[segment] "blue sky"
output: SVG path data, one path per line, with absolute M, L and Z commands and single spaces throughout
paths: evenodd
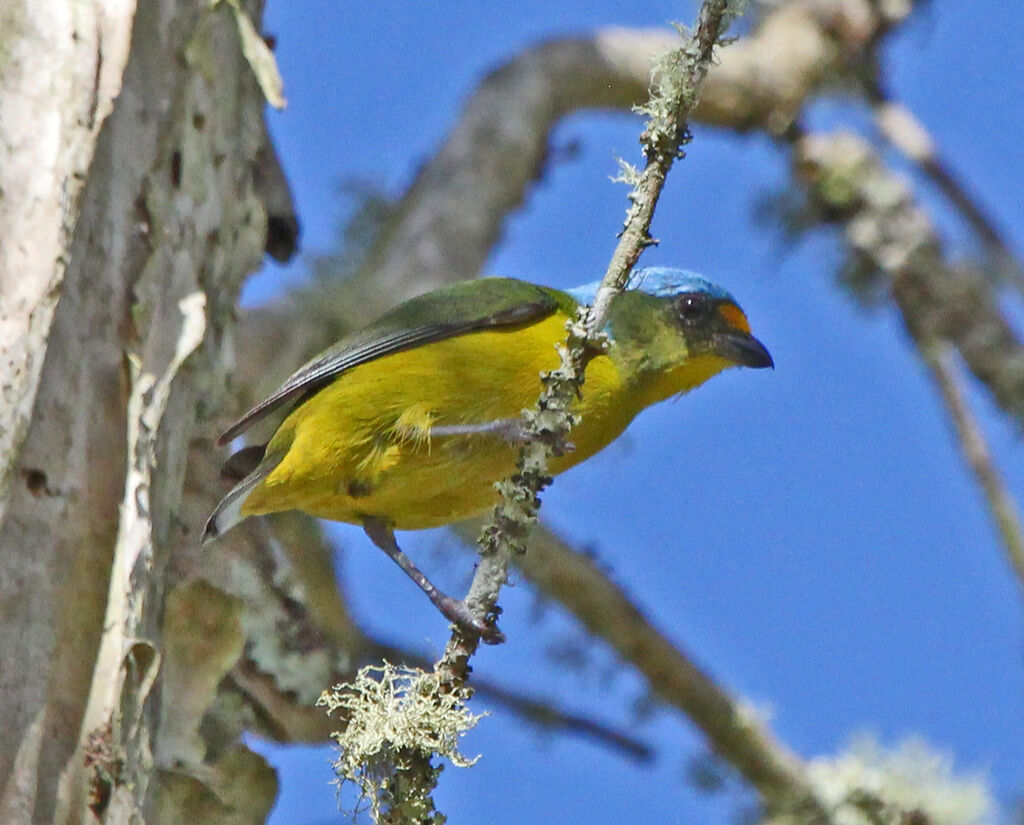
M 764 138 L 734 136 L 698 127 L 687 157 L 672 173 L 653 228 L 662 245 L 644 255 L 644 264 L 679 265 L 702 272 L 735 293 L 778 365 L 775 371 L 732 370 L 683 400 L 647 410 L 609 450 L 557 480 L 544 499 L 543 516 L 581 546 L 592 548 L 637 602 L 729 688 L 767 710 L 778 737 L 804 757 L 835 752 L 854 734 L 869 730 L 890 744 L 913 732 L 954 755 L 958 769 L 986 772 L 1000 802 L 1010 805 L 1024 793 L 1024 609 L 978 492 L 965 471 L 936 395 L 892 312 L 859 310 L 835 286 L 836 244 L 826 236 L 788 247 L 778 231 L 753 218 L 758 201 L 786 181 L 785 161 Z M 328 249 L 346 205 L 337 193 L 343 180 L 370 180 L 398 194 L 447 131 L 482 72 L 540 38 L 612 25 L 656 25 L 692 17 L 696 5 L 686 2 L 553 4 L 535 0 L 429 3 L 270 1 L 264 28 L 275 36 L 290 107 L 270 123 L 296 196 L 307 254 Z M 638 721 L 632 711 L 644 692 L 638 680 L 597 645 L 577 673 L 551 665 L 552 654 L 581 642 L 579 631 L 555 610 L 540 611 L 525 583 L 502 596 L 507 645 L 482 651 L 474 665 L 478 675 L 553 698 L 629 728 L 659 749 L 656 764 L 637 766 L 588 742 L 538 734 L 498 709 L 466 739 L 465 751 L 484 754 L 476 768 L 445 771 L 437 800 L 452 822 L 593 821 L 732 821 L 738 797 L 702 795 L 685 783 L 686 766 L 703 748 L 686 720 L 667 710 Z M 1023 34 L 1014 4 L 951 0 L 926 4 L 885 52 L 892 89 L 922 120 L 1021 255 L 1024 250 L 1023 148 L 1019 138 L 1024 77 L 1016 68 Z M 554 145 L 580 141 L 579 157 L 554 166 L 511 222 L 486 271 L 565 288 L 602 275 L 625 209 L 625 188 L 609 183 L 618 156 L 636 160 L 638 122 L 628 115 L 572 117 L 557 129 Z M 373 632 L 429 653 L 442 649 L 447 629 L 429 604 L 355 528 L 340 527 L 339 571 L 358 615 Z M 281 770 L 282 790 L 273 825 L 339 822 L 326 749 L 261 747 Z M 971 395 L 1015 495 L 1024 499 L 1024 457 L 1018 429 L 999 418 L 983 391 Z M 464 554 L 439 552 L 446 534 L 436 531 L 398 537 L 436 579 L 454 591 L 465 585 L 472 561 Z M 285 267 L 270 265 L 247 285 L 246 304 L 269 299 L 306 276 L 303 261 Z M 967 237 L 933 191 L 918 187 L 957 249 Z M 812 113 L 815 126 L 865 123 L 840 104 L 822 104 Z

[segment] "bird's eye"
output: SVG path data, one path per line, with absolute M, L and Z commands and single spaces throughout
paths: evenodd
M 696 295 L 688 295 L 681 298 L 677 305 L 677 311 L 681 320 L 688 323 L 695 323 L 705 318 L 708 313 L 709 307 L 708 302 L 702 296 Z

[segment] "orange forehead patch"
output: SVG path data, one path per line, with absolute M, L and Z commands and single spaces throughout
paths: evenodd
M 741 309 L 734 304 L 726 302 L 719 305 L 718 312 L 731 327 L 738 329 L 745 333 L 750 334 L 750 326 L 746 316 Z

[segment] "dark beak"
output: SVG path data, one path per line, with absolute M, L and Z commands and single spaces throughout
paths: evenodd
M 716 334 L 713 339 L 713 346 L 716 354 L 738 365 L 754 368 L 774 368 L 774 362 L 770 354 L 763 344 L 752 336 L 737 331 Z

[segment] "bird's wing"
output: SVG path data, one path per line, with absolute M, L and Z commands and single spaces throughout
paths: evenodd
M 533 323 L 550 315 L 570 298 L 562 293 L 514 279 L 486 278 L 462 282 L 414 298 L 400 305 L 363 330 L 342 340 L 304 365 L 270 396 L 250 410 L 218 437 L 218 444 L 224 445 L 255 423 L 290 402 L 314 393 L 341 374 L 357 366 L 381 357 L 482 329 Z

